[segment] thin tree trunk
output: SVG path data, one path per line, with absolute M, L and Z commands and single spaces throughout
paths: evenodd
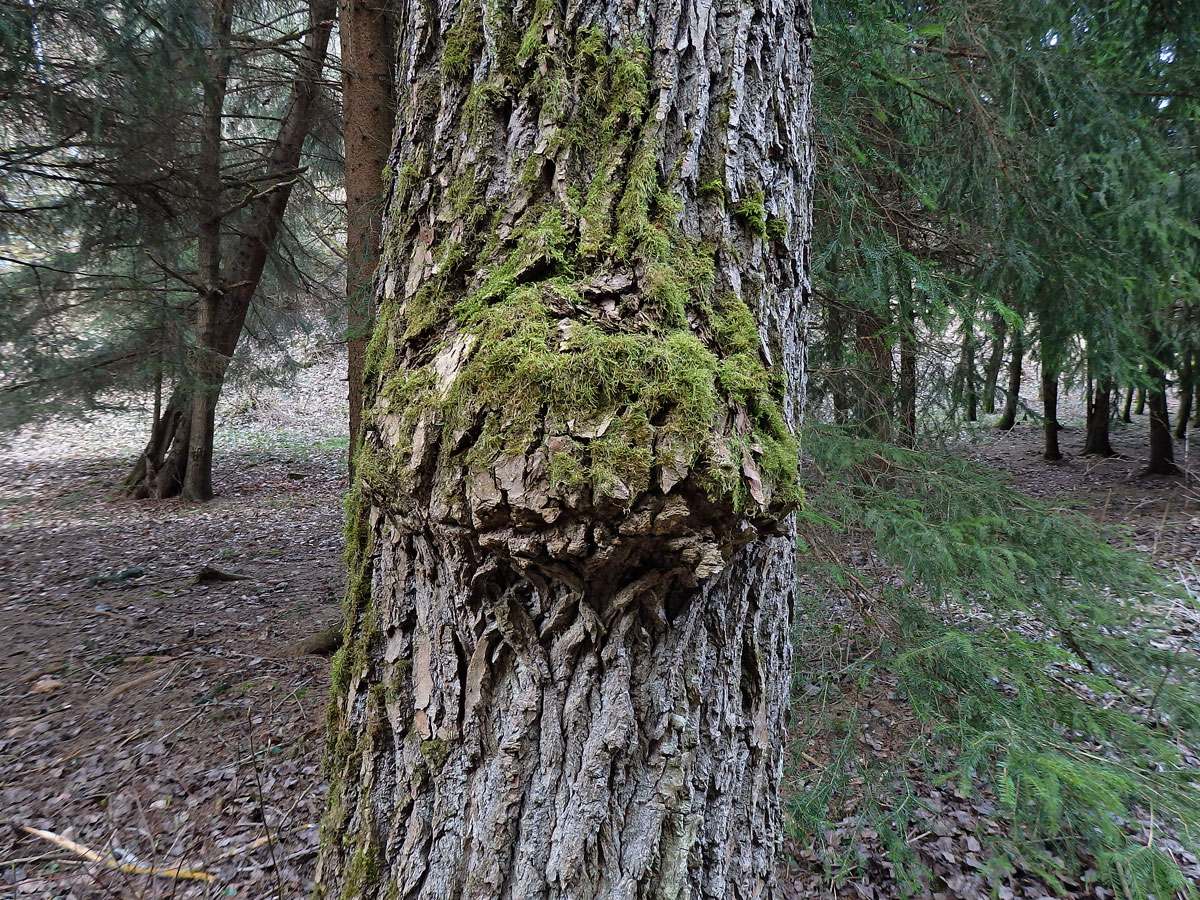
M 1044 442 L 1044 459 L 1048 461 L 1057 461 L 1063 458 L 1059 447 L 1058 434 L 1060 429 L 1057 419 L 1058 391 L 1059 387 L 1057 373 L 1049 370 L 1043 361 L 1042 378 L 1043 418 Z
M 847 360 L 848 317 L 841 295 L 841 253 L 834 252 L 827 270 L 830 283 L 830 295 L 825 299 L 824 310 L 825 323 L 822 346 L 826 385 L 832 397 L 834 421 L 838 425 L 845 425 L 850 421 L 852 406 L 848 387 Z
M 1137 388 L 1136 415 L 1145 415 L 1147 399 L 1147 391 L 1144 385 Z
M 1087 414 L 1087 432 L 1083 451 L 1083 455 L 1098 455 L 1104 457 L 1112 457 L 1116 455 L 1110 443 L 1111 398 L 1113 389 L 1112 378 L 1103 378 L 1096 384 L 1094 396 L 1089 399 Z
M 374 282 L 379 259 L 385 167 L 390 146 L 392 123 L 391 74 L 388 61 L 391 50 L 389 18 L 381 4 L 364 0 L 340 0 L 343 117 L 347 226 L 347 322 L 349 427 L 350 439 L 348 463 L 351 479 L 360 430 L 363 372 L 374 316 L 375 295 Z
M 824 336 L 825 358 L 827 369 L 827 381 L 832 397 L 835 424 L 844 425 L 850 421 L 852 406 L 848 389 L 846 367 L 847 315 L 839 300 L 836 296 L 826 309 L 826 330 Z
M 419 0 L 398 2 L 398 110 L 391 164 L 411 167 L 389 196 L 378 285 L 381 364 L 366 378 L 364 426 L 351 508 L 346 641 L 335 662 L 326 770 L 332 780 L 315 880 L 326 898 L 527 898 L 772 897 L 781 820 L 778 796 L 790 678 L 789 626 L 794 594 L 794 444 L 782 422 L 795 422 L 805 386 L 799 324 L 807 301 L 806 244 L 810 227 L 810 22 L 793 7 L 748 1 L 737 16 L 654 0 L 525 5 L 449 5 L 433 16 Z M 723 191 L 699 190 L 717 178 Z
M 883 318 L 874 312 L 858 308 L 854 313 L 856 355 L 859 370 L 856 374 L 858 383 L 852 400 L 856 425 L 863 436 L 883 442 L 891 440 L 895 399 L 892 354 L 887 338 L 887 324 Z
M 1149 461 L 1146 474 L 1169 475 L 1179 474 L 1180 470 L 1174 460 L 1174 450 L 1170 426 L 1166 376 L 1156 360 L 1152 356 L 1148 373 L 1152 386 L 1147 392 L 1147 402 L 1149 413 Z M 1155 334 L 1149 344 L 1157 352 L 1162 339 Z
M 982 404 L 985 413 L 993 415 L 996 411 L 996 398 L 999 374 L 1002 367 L 1007 333 L 1007 325 L 1005 319 L 998 313 L 994 313 L 992 321 L 992 341 L 991 352 L 985 365 Z
M 1012 335 L 1008 376 L 1008 381 L 1004 407 L 1000 420 L 997 425 L 1000 430 L 1011 430 L 1015 425 L 1017 412 L 1019 407 L 1024 358 L 1024 340 L 1021 332 L 1017 331 Z
M 1175 432 L 1175 439 L 1182 441 L 1186 437 L 1192 411 L 1196 377 L 1196 364 L 1190 352 L 1184 351 L 1180 377 L 1180 395 L 1178 417 Z
M 899 377 L 899 394 L 903 444 L 910 449 L 916 447 L 917 433 L 917 362 L 916 313 L 910 298 L 901 308 L 901 321 L 902 329 L 899 340 L 900 348 Z
M 1130 385 L 1127 389 L 1124 400 L 1121 418 L 1123 423 L 1127 424 L 1131 424 L 1132 420 L 1131 414 L 1132 406 L 1135 390 L 1134 386 Z
M 224 190 L 222 175 L 223 117 L 231 61 L 230 44 L 233 15 L 233 0 L 217 0 L 214 11 L 213 46 L 209 51 L 200 139 L 199 192 L 204 201 L 197 236 L 198 282 L 203 287 L 198 299 L 185 382 L 191 393 L 189 411 L 191 417 L 181 491 L 187 499 L 206 500 L 211 497 L 211 465 L 216 399 L 215 375 L 220 361 L 213 359 L 213 341 L 219 306 L 224 288 L 221 275 Z
M 960 360 L 960 372 L 962 395 L 962 400 L 968 422 L 976 422 L 978 418 L 978 401 L 977 382 L 975 368 L 975 343 L 973 325 L 970 320 L 963 323 L 963 336 Z
M 211 215 L 202 223 L 198 257 L 202 278 L 212 278 L 214 247 L 218 277 L 218 289 L 201 294 L 195 326 L 196 346 L 192 354 L 192 373 L 175 387 L 166 415 L 186 420 L 186 426 L 168 423 L 156 432 L 123 484 L 134 497 L 167 497 L 180 493 L 200 501 L 212 497 L 211 475 L 215 412 L 225 378 L 266 263 L 269 251 L 282 225 L 282 218 L 295 183 L 304 142 L 310 128 L 320 90 L 321 76 L 336 11 L 336 0 L 313 0 L 309 5 L 309 26 L 300 53 L 293 87 L 260 183 L 264 185 L 257 198 L 247 206 L 235 250 L 222 278 L 219 273 L 223 259 L 219 238 L 214 243 L 211 232 Z

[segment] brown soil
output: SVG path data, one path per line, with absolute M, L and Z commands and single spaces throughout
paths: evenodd
M 280 395 L 278 403 L 239 397 L 225 412 L 215 480 L 220 496 L 207 505 L 125 500 L 112 491 L 138 450 L 138 416 L 115 416 L 81 431 L 63 426 L 22 436 L 0 456 L 0 699 L 0 898 L 306 897 L 309 893 L 323 793 L 320 762 L 329 660 L 296 652 L 296 643 L 338 620 L 344 449 L 335 438 L 343 420 L 328 402 L 295 403 L 303 389 Z M 125 873 L 97 864 L 23 830 L 24 826 L 45 830 L 132 865 L 193 868 L 215 876 L 211 883 Z M 205 564 L 249 579 L 196 583 L 196 574 Z M 312 373 L 300 386 L 328 391 L 330 371 Z

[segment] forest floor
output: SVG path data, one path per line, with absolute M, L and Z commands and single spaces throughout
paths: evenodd
M 874 680 L 864 684 L 849 676 L 838 678 L 834 703 L 793 709 L 792 793 L 825 780 L 825 766 L 844 734 L 851 734 L 848 784 L 841 787 L 840 818 L 820 833 L 817 847 L 802 836 L 791 843 L 784 895 L 788 900 L 848 898 L 880 900 L 912 895 L 939 900 L 1049 900 L 1053 898 L 1113 900 L 1115 893 L 1085 878 L 1054 889 L 1015 860 L 1013 872 L 998 878 L 981 849 L 1003 829 L 994 796 L 978 784 L 965 796 L 952 781 L 933 782 L 922 761 L 911 756 L 910 749 L 928 729 L 917 722 L 891 674 L 877 668 Z M 1109 459 L 1082 456 L 1084 409 L 1068 399 L 1060 413 L 1062 461 L 1048 464 L 1042 457 L 1043 437 L 1040 422 L 1022 421 L 1011 432 L 1000 432 L 982 422 L 955 449 L 987 471 L 1004 474 L 1013 487 L 1056 508 L 1076 510 L 1103 525 L 1125 528 L 1130 548 L 1152 559 L 1159 570 L 1195 601 L 1200 600 L 1200 447 L 1195 440 L 1175 443 L 1176 461 L 1186 474 L 1180 477 L 1146 476 L 1146 416 L 1135 416 L 1132 425 L 1114 425 L 1111 443 L 1119 456 Z M 861 671 L 860 663 L 879 651 L 878 637 L 863 622 L 856 600 L 802 576 L 801 591 L 824 592 L 814 606 L 838 623 L 836 646 L 819 650 L 826 673 Z M 908 779 L 916 826 L 904 834 L 911 866 L 925 871 L 924 893 L 903 894 L 870 803 L 885 805 L 905 793 L 888 794 L 889 787 L 877 789 L 861 777 L 868 771 L 887 780 Z M 1200 606 L 1180 601 L 1165 611 L 1173 623 L 1170 648 L 1200 659 Z M 854 538 L 829 535 L 836 555 L 866 578 L 896 579 L 895 571 Z M 1200 886 L 1200 860 L 1159 828 L 1156 834 L 1152 814 L 1137 824 Z M 1199 750 L 1184 763 L 1200 769 Z
M 85 427 L 58 425 L 22 435 L 0 450 L 0 890 L 0 898 L 304 898 L 310 893 L 323 791 L 320 764 L 329 660 L 305 653 L 299 643 L 338 621 L 341 584 L 341 497 L 345 487 L 344 384 L 335 358 L 304 371 L 288 387 L 236 395 L 222 410 L 215 477 L 219 497 L 209 504 L 123 500 L 113 489 L 142 447 L 145 416 L 113 415 Z M 1040 461 L 1038 427 L 1026 423 L 1002 437 L 980 429 L 970 453 L 985 466 L 1011 473 L 1022 491 L 1067 499 L 1103 521 L 1130 525 L 1138 548 L 1194 583 L 1200 550 L 1200 482 L 1138 478 L 1145 418 L 1113 438 L 1129 458 L 1102 462 L 1076 457 L 1082 430 L 1075 426 L 1062 434 L 1068 461 L 1051 467 Z M 928 786 L 929 828 L 912 843 L 939 876 L 938 897 L 982 897 L 974 830 L 987 812 L 947 787 Z M 898 897 L 878 843 L 849 817 L 826 838 L 857 847 L 855 870 L 840 877 L 799 848 L 783 873 L 786 897 Z M 135 867 L 194 869 L 214 876 L 210 882 L 122 872 L 26 830 L 35 828 Z M 885 751 L 907 727 L 904 710 L 880 700 L 865 734 Z M 1032 878 L 1015 879 L 1005 898 L 1049 894 Z M 234 582 L 197 579 L 204 566 L 248 577 Z M 1189 467 L 1200 472 L 1200 451 L 1193 447 Z

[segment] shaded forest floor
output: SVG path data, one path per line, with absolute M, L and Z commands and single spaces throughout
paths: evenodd
M 911 823 L 902 836 L 911 870 L 921 870 L 924 886 L 914 895 L 938 900 L 1088 898 L 1111 900 L 1115 893 L 1084 879 L 1055 890 L 1016 860 L 1012 872 L 998 876 L 985 855 L 988 841 L 1005 830 L 993 795 L 981 784 L 964 795 L 953 782 L 931 780 L 923 761 L 909 754 L 927 729 L 914 719 L 893 676 L 880 668 L 867 684 L 854 679 L 863 661 L 880 652 L 878 634 L 864 622 L 862 604 L 870 602 L 869 590 L 855 597 L 831 589 L 828 583 L 801 576 L 801 588 L 818 614 L 835 623 L 832 641 L 798 643 L 798 666 L 827 676 L 826 685 L 802 684 L 796 706 L 790 786 L 793 797 L 826 782 L 823 769 L 840 753 L 839 768 L 850 774 L 835 787 L 831 826 L 792 841 L 785 897 L 881 900 L 903 896 L 872 803 L 886 808 L 900 796 L 910 802 Z M 986 470 L 1007 475 L 1014 487 L 1055 507 L 1076 510 L 1105 525 L 1124 527 L 1132 549 L 1149 556 L 1167 577 L 1182 584 L 1192 599 L 1200 598 L 1200 447 L 1175 444 L 1176 459 L 1187 477 L 1146 477 L 1146 417 L 1113 428 L 1112 443 L 1119 456 L 1109 459 L 1079 456 L 1084 441 L 1083 410 L 1068 407 L 1062 419 L 1068 426 L 1059 434 L 1064 460 L 1050 465 L 1043 460 L 1041 423 L 1025 422 L 1006 434 L 981 423 L 957 449 Z M 823 551 L 859 572 L 865 581 L 896 579 L 894 571 L 854 537 L 829 534 Z M 1176 602 L 1166 612 L 1174 624 L 1170 647 L 1200 660 L 1200 614 L 1194 606 Z M 1200 885 L 1200 862 L 1147 818 L 1134 825 L 1180 862 L 1188 876 Z M 1200 769 L 1200 754 L 1183 758 L 1187 765 Z M 894 786 L 907 778 L 911 794 Z M 817 627 L 819 638 L 829 638 L 825 624 Z M 814 701 L 804 704 L 806 690 Z
M 331 360 L 301 374 L 296 386 L 233 399 L 223 411 L 215 477 L 220 495 L 210 505 L 122 500 L 111 490 L 141 448 L 143 420 L 119 415 L 84 428 L 54 427 L 21 438 L 0 451 L 0 846 L 0 897 L 65 898 L 306 897 L 310 889 L 323 791 L 319 772 L 329 661 L 303 652 L 298 643 L 338 620 L 344 444 L 338 360 Z M 1116 433 L 1114 443 L 1130 458 L 1103 462 L 1075 457 L 1052 467 L 1039 460 L 1039 429 L 1029 423 L 1002 437 L 981 429 L 968 452 L 986 466 L 1009 472 L 1028 494 L 1065 498 L 1102 520 L 1130 525 L 1139 549 L 1194 582 L 1200 549 L 1200 486 L 1193 480 L 1139 478 L 1145 418 Z M 911 845 L 937 874 L 940 897 L 982 897 L 975 830 L 988 815 L 985 800 L 957 797 L 952 788 L 928 787 L 929 827 Z M 851 812 L 826 838 L 830 845 L 852 847 L 853 864 L 839 869 L 797 847 L 785 874 L 788 897 L 897 897 L 876 836 L 860 831 Z M 201 883 L 112 871 L 21 830 L 25 826 L 48 831 L 138 866 L 189 866 L 215 875 L 215 882 Z M 879 685 L 862 741 L 884 756 L 913 725 Z M 1017 877 L 1002 897 L 1036 897 L 1048 892 L 1033 879 Z M 205 565 L 249 577 L 245 580 L 196 583 Z M 1076 453 L 1083 434 L 1077 426 L 1062 434 L 1065 452 Z M 816 746 L 798 755 L 802 766 L 821 763 Z M 1190 469 L 1200 471 L 1200 452 L 1193 448 Z
M 58 428 L 19 440 L 0 455 L 0 764 L 0 897 L 75 898 L 189 897 L 298 898 L 309 896 L 323 793 L 320 764 L 329 660 L 299 653 L 295 644 L 339 619 L 345 441 L 336 361 L 304 371 L 293 388 L 237 398 L 223 409 L 214 479 L 220 496 L 207 505 L 122 500 L 112 491 L 141 448 L 143 419 L 123 415 L 80 429 Z M 210 885 L 106 871 L 19 829 L 22 825 L 47 830 L 134 864 L 194 866 L 217 876 Z M 195 583 L 204 565 L 251 577 L 247 580 Z M 142 574 L 110 581 L 96 580 L 131 570 Z

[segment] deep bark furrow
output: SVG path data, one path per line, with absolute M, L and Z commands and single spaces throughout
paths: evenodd
M 380 321 L 367 355 L 363 442 L 351 528 L 347 642 L 336 664 L 328 768 L 333 782 L 317 881 L 333 896 L 439 898 L 717 898 L 766 896 L 773 890 L 794 571 L 788 452 L 805 385 L 800 326 L 808 297 L 806 253 L 810 177 L 808 11 L 794 3 L 538 2 L 504 4 L 398 3 L 398 110 L 380 275 Z

